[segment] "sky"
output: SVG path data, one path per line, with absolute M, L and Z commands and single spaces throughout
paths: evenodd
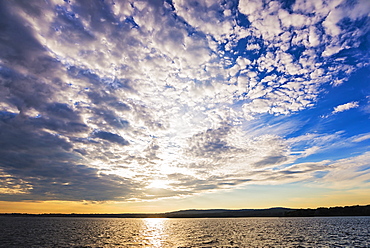
M 370 0 L 168 0 L 26 1 L 0 1 L 0 212 L 43 213 L 100 213 L 161 212 L 188 209 L 293 207 L 298 208 L 370 204 Z

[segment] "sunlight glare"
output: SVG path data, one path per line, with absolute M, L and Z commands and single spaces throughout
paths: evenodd
M 144 230 L 143 235 L 144 239 L 149 243 L 146 244 L 150 247 L 163 247 L 163 240 L 165 240 L 164 236 L 168 236 L 168 234 L 166 234 L 165 227 L 165 222 L 169 219 L 163 218 L 145 218 L 144 220 L 143 218 Z
M 151 188 L 164 189 L 169 188 L 168 181 L 164 180 L 155 180 L 151 181 L 149 185 L 148 184 L 147 188 Z

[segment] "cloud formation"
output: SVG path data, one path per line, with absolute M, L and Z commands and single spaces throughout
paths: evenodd
M 332 147 L 332 142 L 349 138 L 339 131 L 334 133 L 312 130 L 303 131 L 305 121 L 289 119 L 294 115 L 314 109 L 322 96 L 345 83 L 356 70 L 369 66 L 369 3 L 365 0 L 355 2 L 339 1 L 237 1 L 60 1 L 37 2 L 19 1 L 0 4 L 0 103 L 0 200 L 137 200 L 186 195 L 240 186 L 249 183 L 280 183 L 315 179 L 318 172 L 326 172 L 322 180 L 336 174 L 335 161 L 313 162 L 301 161 Z M 333 114 L 361 106 L 361 102 L 356 100 L 334 107 Z M 167 181 L 168 187 L 154 191 L 149 185 L 156 180 Z M 356 136 L 358 140 L 368 136 Z
M 332 112 L 333 114 L 345 111 L 350 109 L 359 107 L 359 106 L 358 102 L 350 102 L 348 103 L 336 106 Z

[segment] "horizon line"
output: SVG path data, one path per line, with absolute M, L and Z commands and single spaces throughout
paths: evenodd
M 353 207 L 365 207 L 370 206 L 370 202 L 369 204 L 363 205 L 355 204 L 357 205 L 334 206 L 327 207 L 305 208 L 298 208 L 282 207 L 256 208 L 243 208 L 237 209 L 227 208 L 229 209 L 224 208 L 194 209 L 192 208 L 188 209 L 184 209 L 162 212 L 157 212 L 153 213 L 147 212 L 132 212 L 110 213 L 77 213 L 73 212 L 69 213 L 63 213 L 51 212 L 45 213 L 47 212 L 39 213 L 32 213 L 8 212 L 0 213 L 0 215 L 9 215 L 13 214 L 26 215 L 136 215 L 152 215 L 169 214 L 178 212 L 191 211 L 213 211 L 211 210 L 218 211 L 240 211 L 247 210 L 251 211 L 279 209 L 296 210 L 306 210 L 325 209 Z

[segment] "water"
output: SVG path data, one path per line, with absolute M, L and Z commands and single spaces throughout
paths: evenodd
M 176 219 L 130 219 L 108 218 L 58 218 L 26 217 L 0 217 L 0 247 L 172 247 L 302 247 L 370 247 L 370 217 L 331 217 L 293 218 L 254 218 Z

